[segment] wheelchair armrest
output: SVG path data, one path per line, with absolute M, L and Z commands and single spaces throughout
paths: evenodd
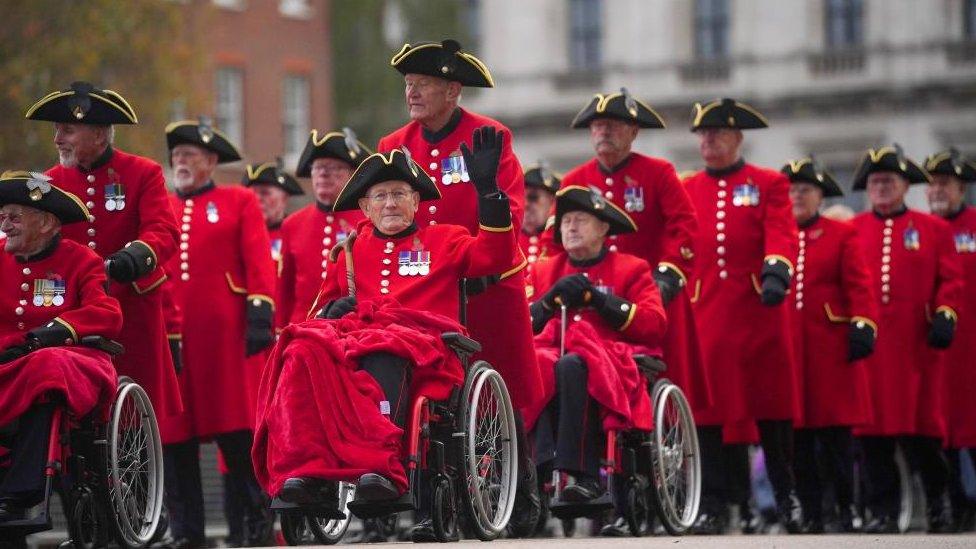
M 457 332 L 446 332 L 441 334 L 442 341 L 449 347 L 459 353 L 472 354 L 479 352 L 482 348 L 478 342 Z
M 632 356 L 639 370 L 649 379 L 655 378 L 667 370 L 666 364 L 661 360 L 650 355 L 640 354 Z
M 123 346 L 119 343 L 101 336 L 94 335 L 92 336 L 84 336 L 79 342 L 80 346 L 96 349 L 107 353 L 112 356 L 116 356 L 121 355 L 124 351 Z

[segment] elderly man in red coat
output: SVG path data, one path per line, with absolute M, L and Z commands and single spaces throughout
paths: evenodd
M 348 127 L 340 131 L 333 131 L 322 134 L 317 130 L 312 131 L 298 162 L 295 176 L 311 178 L 314 201 L 293 214 L 282 225 L 282 268 L 277 298 L 278 315 L 284 325 L 306 320 L 327 271 L 328 255 L 332 248 L 346 238 L 364 217 L 359 210 L 334 212 L 332 207 L 339 193 L 354 171 L 371 152 Z
M 632 151 L 639 130 L 665 128 L 664 121 L 651 107 L 622 88 L 618 93 L 596 94 L 571 123 L 573 128 L 588 129 L 596 157 L 565 174 L 562 186 L 579 185 L 598 189 L 606 199 L 625 210 L 640 228 L 637 232 L 609 236 L 610 249 L 640 257 L 650 264 L 667 312 L 669 329 L 664 340 L 664 360 L 668 366 L 668 378 L 684 390 L 695 410 L 705 410 L 711 401 L 689 295 L 685 289 L 693 271 L 695 239 L 699 225 L 689 197 L 671 162 Z
M 391 65 L 404 76 L 406 101 L 411 121 L 380 140 L 377 149 L 383 153 L 402 147 L 433 178 L 443 198 L 418 211 L 417 225 L 453 224 L 465 227 L 472 235 L 478 232 L 477 199 L 460 147 L 476 128 L 489 124 L 506 135 L 498 175 L 499 188 L 508 195 L 517 230 L 522 218 L 524 186 L 522 169 L 512 149 L 511 132 L 501 123 L 457 106 L 464 86 L 493 87 L 493 80 L 486 66 L 473 55 L 462 50 L 456 40 L 405 44 L 391 60 Z M 468 327 L 474 339 L 487 342 L 479 356 L 494 365 L 509 385 L 520 428 L 519 443 L 521 451 L 526 448 L 525 428 L 530 428 L 542 407 L 542 382 L 532 345 L 532 337 L 523 270 L 527 262 L 518 251 L 515 267 L 487 276 L 479 284 L 469 285 Z M 534 526 L 540 506 L 535 480 L 529 475 L 536 469 L 528 461 L 528 452 L 519 451 L 521 476 L 514 514 L 513 533 L 526 536 Z
M 972 531 L 976 522 L 976 502 L 968 498 L 962 484 L 960 461 L 963 455 L 976 446 L 976 345 L 976 209 L 965 204 L 966 184 L 976 181 L 976 165 L 964 158 L 954 148 L 928 157 L 924 166 L 932 177 L 926 192 L 932 213 L 946 220 L 952 231 L 955 252 L 960 260 L 966 287 L 958 302 L 959 319 L 953 341 L 947 352 L 945 378 L 945 399 L 948 411 L 946 419 L 948 455 L 952 473 L 949 488 L 952 505 L 953 531 Z
M 400 150 L 372 155 L 365 160 L 336 199 L 334 208 L 338 211 L 359 207 L 370 220 L 359 225 L 359 234 L 330 267 L 317 301 L 320 318 L 286 327 L 264 373 L 258 407 L 258 428 L 253 452 L 256 472 L 264 488 L 284 501 L 301 505 L 335 503 L 337 481 L 357 482 L 357 500 L 377 502 L 394 500 L 408 489 L 401 446 L 410 395 L 420 394 L 443 400 L 464 377 L 458 359 L 442 344 L 440 333 L 460 330 L 458 283 L 462 279 L 511 268 L 516 245 L 507 195 L 500 191 L 496 179 L 503 134 L 488 126 L 475 131 L 473 151 L 461 146 L 478 196 L 479 233 L 475 236 L 454 225 L 418 226 L 413 219 L 422 201 L 438 199 L 439 191 L 431 179 Z M 421 520 L 412 533 L 414 541 L 432 541 L 434 535 L 428 509 L 417 509 Z
M 267 162 L 255 165 L 249 164 L 245 167 L 245 172 L 242 178 L 242 184 L 253 192 L 258 199 L 271 244 L 270 249 L 272 259 L 279 279 L 283 269 L 283 257 L 282 252 L 283 244 L 282 227 L 287 215 L 288 198 L 294 196 L 302 196 L 304 192 L 297 180 L 285 171 L 279 160 L 275 162 Z M 276 313 L 280 313 L 280 309 L 276 309 Z
M 531 272 L 533 265 L 538 261 L 546 256 L 547 251 L 544 240 L 544 232 L 555 204 L 555 194 L 561 183 L 560 177 L 550 170 L 547 166 L 541 164 L 530 168 L 524 172 L 525 196 L 525 203 L 523 220 L 518 236 L 519 246 L 528 263 L 526 270 L 527 274 Z
M 176 276 L 171 286 L 175 302 L 182 311 L 183 367 L 180 377 L 185 413 L 159 422 L 169 441 L 164 450 L 167 460 L 167 496 L 173 519 L 174 537 L 184 545 L 193 546 L 204 542 L 199 460 L 199 442 L 213 439 L 218 444 L 231 476 L 243 496 L 248 525 L 247 544 L 267 542 L 271 521 L 254 475 L 250 457 L 256 389 L 250 386 L 258 381 L 265 360 L 261 352 L 273 343 L 275 269 L 268 257 L 269 239 L 255 194 L 239 186 L 215 186 L 211 175 L 219 163 L 239 160 L 239 153 L 226 137 L 205 120 L 173 122 L 166 128 L 166 137 L 171 156 L 176 192 L 171 198 L 171 207 L 180 217 L 180 253 L 166 267 Z
M 700 428 L 703 464 L 703 506 L 698 531 L 714 534 L 724 529 L 725 499 L 721 459 L 721 425 L 756 420 L 780 517 L 790 533 L 800 531 L 802 515 L 794 490 L 792 467 L 792 422 L 796 415 L 795 381 L 788 308 L 783 304 L 792 276 L 797 247 L 797 231 L 788 196 L 789 180 L 781 173 L 744 162 L 740 154 L 744 130 L 767 127 L 767 122 L 752 106 L 727 98 L 694 107 L 692 129 L 699 137 L 701 154 L 707 168 L 684 181 L 698 216 L 699 230 L 695 246 L 696 269 L 689 282 L 701 346 L 713 394 L 713 407 L 695 416 Z
M 899 504 L 899 478 L 894 460 L 896 445 L 901 444 L 912 466 L 920 471 L 926 494 L 929 532 L 945 532 L 951 523 L 943 503 L 949 471 L 940 447 L 946 435 L 944 399 L 945 350 L 952 343 L 963 284 L 961 269 L 947 222 L 937 217 L 908 209 L 904 200 L 910 184 L 930 182 L 928 174 L 895 145 L 867 151 L 856 171 L 851 186 L 856 190 L 866 189 L 871 211 L 857 215 L 853 220 L 868 264 L 879 308 L 877 345 L 874 353 L 867 361 L 873 413 L 873 421 L 858 429 L 865 455 L 868 486 L 867 503 L 873 517 L 864 530 L 871 533 L 896 533 Z
M 852 427 L 863 425 L 871 421 L 870 395 L 864 358 L 873 352 L 877 331 L 877 308 L 869 271 L 854 226 L 822 217 L 819 212 L 824 198 L 842 196 L 842 191 L 830 174 L 824 171 L 812 156 L 789 162 L 781 170 L 791 181 L 790 196 L 799 232 L 799 249 L 792 292 L 788 300 L 788 307 L 795 311 L 792 323 L 800 414 L 796 419 L 794 472 L 804 512 L 804 533 L 824 533 L 823 493 L 820 471 L 830 471 L 837 508 L 830 516 L 837 516 L 839 531 L 852 532 L 860 523 L 859 513 L 854 505 L 854 467 Z
M 95 335 L 110 338 L 117 336 L 123 321 L 118 301 L 107 295 L 105 267 L 101 257 L 86 246 L 61 237 L 61 226 L 86 222 L 90 214 L 79 198 L 57 187 L 49 176 L 26 172 L 5 172 L 0 178 L 0 230 L 7 235 L 1 239 L 0 284 L 0 427 L 14 426 L 1 441 L 12 450 L 0 470 L 0 524 L 25 518 L 27 511 L 45 498 L 44 470 L 53 411 L 52 394 L 58 394 L 70 412 L 80 417 L 99 409 L 107 413 L 116 388 L 116 373 L 109 356 L 101 351 L 74 345 L 82 338 Z
M 647 381 L 639 371 L 633 357 L 638 353 L 660 356 L 668 321 L 648 263 L 639 257 L 609 249 L 612 236 L 632 233 L 638 230 L 632 218 L 595 189 L 579 186 L 566 186 L 557 193 L 555 241 L 565 250 L 538 263 L 530 276 L 529 289 L 534 299 L 531 310 L 540 364 L 547 365 L 546 392 L 549 402 L 535 429 L 537 457 L 543 470 L 558 470 L 574 476 L 576 481 L 561 493 L 562 501 L 584 503 L 601 497 L 600 472 L 606 430 L 651 429 L 651 412 Z M 560 342 L 559 322 L 550 322 L 562 303 L 569 308 L 564 342 Z M 626 522 L 618 505 L 619 518 L 603 531 L 627 531 Z M 567 354 L 558 355 L 562 347 Z
M 112 263 L 110 294 L 119 300 L 126 321 L 117 339 L 127 351 L 114 359 L 119 374 L 131 377 L 147 391 L 159 418 L 181 411 L 180 395 L 164 322 L 160 286 L 166 277 L 163 266 L 176 253 L 177 225 L 169 206 L 161 167 L 152 160 L 124 152 L 112 146 L 115 126 L 137 124 L 138 118 L 126 99 L 114 91 L 98 89 L 86 82 L 74 82 L 68 89 L 54 92 L 38 100 L 26 113 L 27 119 L 54 122 L 54 143 L 58 150 L 59 164 L 46 171 L 65 190 L 81 198 L 90 213 L 87 220 L 64 227 L 63 236 L 87 246 Z

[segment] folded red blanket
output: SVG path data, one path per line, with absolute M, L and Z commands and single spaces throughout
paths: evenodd
M 604 430 L 640 429 L 650 431 L 652 424 L 652 411 L 646 380 L 640 373 L 632 357 L 636 354 L 660 354 L 642 346 L 606 340 L 600 337 L 590 323 L 584 320 L 570 323 L 567 329 L 565 344 L 566 352 L 579 354 L 587 366 L 587 386 L 589 395 L 601 406 Z M 559 326 L 561 322 L 557 319 L 549 322 L 545 328 L 535 339 L 539 365 L 543 373 L 544 388 L 547 402 L 555 395 L 554 366 L 559 357 Z
M 257 424 L 252 455 L 257 480 L 268 493 L 277 494 L 286 478 L 305 476 L 334 480 L 354 481 L 367 472 L 380 474 L 392 480 L 403 490 L 408 486 L 401 453 L 402 431 L 381 413 L 382 390 L 370 375 L 358 369 L 358 357 L 378 352 L 389 353 L 406 358 L 412 365 L 411 397 L 421 395 L 437 400 L 447 399 L 453 387 L 462 384 L 464 374 L 459 361 L 440 339 L 442 332 L 465 330 L 455 321 L 440 315 L 401 308 L 393 299 L 380 302 L 359 302 L 357 311 L 337 320 L 313 320 L 288 326 L 281 334 L 262 375 L 257 402 Z

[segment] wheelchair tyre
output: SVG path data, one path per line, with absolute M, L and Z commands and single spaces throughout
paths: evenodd
M 108 446 L 107 473 L 107 486 L 118 540 L 122 546 L 134 549 L 146 546 L 154 537 L 159 525 L 163 499 L 163 465 L 160 433 L 152 405 L 146 392 L 137 384 L 122 379 L 119 386 L 112 408 L 106 435 Z
M 567 538 L 571 538 L 575 536 L 576 530 L 576 519 L 560 519 L 563 536 Z
M 635 480 L 631 480 L 626 484 L 624 495 L 624 503 L 625 507 L 623 514 L 627 522 L 629 530 L 634 537 L 642 537 L 646 532 L 650 511 L 649 504 L 646 498 L 645 491 L 639 482 Z
M 517 464 L 516 427 L 512 405 L 504 380 L 487 362 L 478 361 L 471 367 L 465 383 L 461 408 L 461 421 L 463 448 L 461 454 L 461 489 L 466 522 L 476 537 L 483 541 L 490 541 L 498 537 L 506 528 L 512 514 L 518 477 Z
M 458 540 L 458 527 L 453 486 L 447 478 L 442 478 L 434 482 L 432 498 L 432 524 L 435 536 L 439 542 L 446 542 Z
M 349 526 L 351 519 L 351 514 L 348 508 L 348 504 L 355 498 L 355 485 L 347 482 L 339 482 L 339 501 L 341 508 L 345 514 L 346 518 L 342 519 L 325 519 L 309 515 L 307 518 L 307 523 L 308 527 L 316 541 L 325 545 L 332 545 L 338 543 L 344 536 Z
M 289 546 L 295 546 L 302 545 L 309 537 L 309 525 L 306 521 L 306 517 L 302 513 L 289 512 L 280 514 L 280 525 L 282 536 Z M 309 517 L 308 521 L 312 521 L 311 517 Z
M 81 487 L 74 490 L 70 497 L 71 506 L 67 524 L 72 544 L 75 549 L 91 549 L 105 546 L 109 543 L 108 522 L 104 509 L 89 487 Z
M 670 382 L 664 381 L 653 390 L 654 424 L 651 472 L 651 485 L 655 493 L 654 504 L 665 530 L 672 535 L 680 535 L 688 531 L 697 517 L 701 494 L 701 465 L 700 452 L 694 420 L 689 404 L 680 388 Z

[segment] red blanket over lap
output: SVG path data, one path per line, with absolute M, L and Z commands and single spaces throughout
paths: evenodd
M 277 494 L 286 478 L 302 476 L 351 481 L 368 472 L 378 473 L 392 480 L 403 490 L 408 486 L 400 452 L 403 431 L 380 413 L 379 403 L 384 398 L 380 387 L 368 373 L 357 370 L 359 357 L 378 351 L 404 357 L 412 363 L 411 395 L 421 395 L 438 400 L 448 398 L 453 387 L 463 382 L 463 371 L 457 358 L 443 343 L 439 336 L 445 331 L 465 331 L 456 321 L 440 315 L 401 308 L 394 300 L 379 302 L 359 302 L 356 312 L 337 320 L 314 320 L 291 325 L 282 332 L 262 375 L 257 404 L 257 424 L 252 455 L 257 480 L 268 493 Z
M 589 395 L 601 406 L 603 414 L 603 426 L 605 430 L 621 430 L 635 428 L 649 431 L 652 426 L 652 410 L 645 378 L 640 373 L 632 357 L 636 354 L 653 354 L 660 357 L 660 352 L 655 353 L 646 347 L 614 341 L 608 341 L 600 337 L 589 322 L 584 320 L 570 323 L 567 329 L 565 347 L 567 353 L 572 352 L 581 356 L 587 367 L 587 387 Z M 559 357 L 559 319 L 548 322 L 546 327 L 535 339 L 540 369 L 544 372 L 543 379 L 546 403 L 555 395 L 555 377 L 553 368 Z
M 111 405 L 117 384 L 117 374 L 108 355 L 98 350 L 78 347 L 52 347 L 37 350 L 25 356 L 4 364 L 0 364 L 0 425 L 6 425 L 21 415 L 33 404 L 52 393 L 60 393 L 70 412 L 78 417 L 86 415 L 98 407 L 105 418 Z

